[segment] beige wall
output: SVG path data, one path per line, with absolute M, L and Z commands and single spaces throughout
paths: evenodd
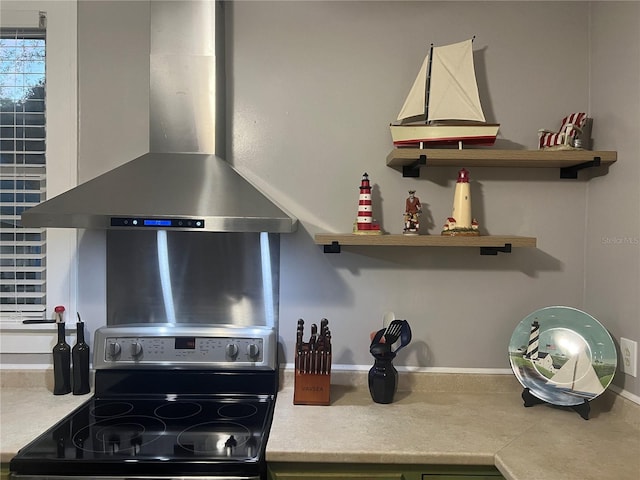
M 369 366 L 368 333 L 380 327 L 385 310 L 411 321 L 415 339 L 396 359 L 397 366 L 510 372 L 506 348 L 514 328 L 528 313 L 548 305 L 566 305 L 585 309 L 600 319 L 616 338 L 623 336 L 640 341 L 639 245 L 615 245 L 601 240 L 609 237 L 640 238 L 638 203 L 638 55 L 638 3 L 536 2 L 242 2 L 226 3 L 228 46 L 228 160 L 301 219 L 298 233 L 282 236 L 280 338 L 285 362 L 291 362 L 296 320 L 303 317 L 309 324 L 328 317 L 334 337 L 334 364 Z M 538 127 L 555 127 L 566 113 L 587 109 L 593 116 L 596 147 L 619 151 L 619 160 L 606 175 L 588 180 L 560 180 L 558 170 L 471 168 L 473 211 L 485 233 L 536 236 L 539 247 L 491 257 L 481 256 L 476 249 L 352 248 L 339 255 L 324 254 L 313 242 L 315 232 L 349 232 L 356 215 L 359 178 L 366 171 L 374 184 L 375 212 L 387 232 L 400 233 L 406 191 L 413 188 L 429 210 L 422 223 L 435 235 L 451 211 L 456 168 L 425 168 L 420 179 L 405 179 L 384 163 L 392 147 L 388 126 L 399 110 L 429 43 L 455 42 L 474 36 L 481 95 L 488 119 L 502 124 L 497 148 L 535 148 Z M 148 2 L 88 2 L 79 3 L 80 177 L 82 182 L 144 152 L 148 145 L 147 101 L 148 81 Z M 79 307 L 91 331 L 105 322 L 103 236 L 98 232 L 81 232 Z M 640 384 L 620 374 L 615 383 L 640 396 Z
M 605 2 L 592 5 L 591 25 L 591 109 L 599 120 L 595 133 L 600 148 L 618 149 L 619 161 L 607 176 L 596 179 L 589 184 L 587 200 L 587 239 L 585 255 L 585 308 L 606 325 L 617 341 L 621 336 L 640 342 L 640 140 L 637 134 L 640 121 L 640 58 L 638 51 L 640 24 L 640 2 Z M 640 382 L 631 376 L 618 374 L 614 383 L 640 396 Z
M 228 159 L 299 216 L 301 228 L 297 234 L 283 238 L 280 332 L 287 361 L 291 361 L 296 319 L 303 317 L 309 324 L 327 316 L 333 327 L 336 363 L 368 365 L 368 333 L 380 326 L 383 313 L 389 310 L 411 322 L 415 338 L 396 361 L 399 365 L 427 367 L 509 369 L 506 348 L 515 325 L 531 311 L 549 305 L 571 305 L 597 314 L 614 335 L 638 339 L 638 245 L 624 250 L 594 246 L 593 224 L 628 224 L 628 236 L 638 239 L 637 171 L 624 166 L 637 160 L 637 141 L 630 135 L 613 135 L 607 100 L 598 100 L 613 69 L 618 88 L 608 94 L 624 107 L 614 120 L 625 129 L 637 124 L 637 102 L 624 106 L 625 92 L 638 88 L 637 64 L 629 66 L 621 55 L 604 55 L 607 30 L 614 29 L 632 53 L 637 47 L 637 4 L 608 6 L 571 2 L 325 2 L 235 2 L 230 9 L 230 127 Z M 502 123 L 498 148 L 535 148 L 537 128 L 555 127 L 565 113 L 592 109 L 596 146 L 620 151 L 620 160 L 607 175 L 590 180 L 559 180 L 557 170 L 471 169 L 473 209 L 485 233 L 537 236 L 539 249 L 481 258 L 476 250 L 351 248 L 338 255 L 327 255 L 311 241 L 315 232 L 349 232 L 356 215 L 359 178 L 366 170 L 375 186 L 376 215 L 386 230 L 399 234 L 406 190 L 414 188 L 433 218 L 428 233 L 436 234 L 450 212 L 456 169 L 426 168 L 421 179 L 405 179 L 384 164 L 392 145 L 387 124 L 395 118 L 429 43 L 445 44 L 474 36 L 479 55 L 478 78 L 488 120 Z M 618 255 L 617 279 L 595 280 L 604 256 Z M 611 216 L 612 200 L 594 208 L 595 196 L 619 199 L 637 207 L 626 215 Z M 600 259 L 584 254 L 596 247 L 605 250 Z M 618 182 L 637 185 L 632 192 L 618 190 Z M 607 282 L 602 295 L 593 296 L 591 290 Z M 597 62 L 607 64 L 607 71 L 597 71 Z M 612 310 L 607 307 L 614 302 L 621 306 Z

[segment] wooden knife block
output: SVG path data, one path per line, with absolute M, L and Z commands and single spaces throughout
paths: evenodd
M 296 369 L 294 381 L 294 396 L 293 403 L 296 405 L 330 405 L 330 385 L 331 373 L 321 374 L 302 373 Z

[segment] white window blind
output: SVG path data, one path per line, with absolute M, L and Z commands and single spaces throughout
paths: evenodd
M 40 118 L 46 118 L 46 184 L 41 184 L 42 200 L 55 196 L 77 185 L 77 4 L 75 0 L 55 2 L 47 0 L 0 0 L 0 29 L 9 29 L 15 39 L 16 32 L 42 35 L 42 20 L 46 15 L 46 93 Z M 19 255 L 34 255 L 35 249 L 40 249 L 38 255 L 44 255 L 44 262 L 34 269 L 42 270 L 37 279 L 24 278 L 35 285 L 24 285 L 20 295 L 11 295 L 22 307 L 18 308 L 2 302 L 0 313 L 0 362 L 3 368 L 24 368 L 23 357 L 35 368 L 50 368 L 50 357 L 31 357 L 32 354 L 49 354 L 55 342 L 55 324 L 24 324 L 23 321 L 32 318 L 52 318 L 55 305 L 64 305 L 69 312 L 77 312 L 77 231 L 70 229 L 46 228 L 46 235 L 28 248 Z M 0 164 L 1 181 L 10 180 L 4 176 L 17 174 L 12 164 Z M 19 225 L 2 213 L 0 234 Z M 24 242 L 35 242 L 26 229 L 16 238 Z M 36 277 L 36 272 L 31 272 L 33 266 L 25 265 L 22 258 L 25 277 Z M 24 191 L 18 193 L 17 201 L 25 203 L 32 201 L 31 193 L 21 198 Z M 27 127 L 27 119 L 35 118 L 27 108 L 24 112 L 17 111 L 18 117 L 22 113 Z M 36 307 L 25 299 L 25 295 L 34 300 L 40 296 L 40 305 Z M 2 244 L 1 260 L 6 262 L 6 243 Z M 28 180 L 18 188 L 30 190 L 32 186 Z M 33 173 L 34 165 L 21 167 L 28 173 Z M 0 268 L 4 274 L 13 268 L 3 264 Z M 38 150 L 25 150 L 24 155 L 36 155 Z M 47 287 L 36 296 L 34 291 L 43 286 Z M 25 139 L 24 147 L 35 145 Z M 1 286 L 0 297 L 7 294 Z M 38 363 L 39 358 L 46 358 L 45 363 Z M 2 152 L 3 158 L 13 154 Z M 8 190 L 16 190 L 13 184 Z M 15 240 L 10 236 L 10 245 Z M 13 292 L 16 287 L 7 287 Z M 0 188 L 1 196 L 5 187 Z
M 37 26 L 25 28 L 1 28 L 0 33 L 0 218 L 1 223 L 0 240 L 0 313 L 2 318 L 17 321 L 33 318 L 42 320 L 46 315 L 46 229 L 21 227 L 20 215 L 22 211 L 43 201 L 46 193 L 46 106 L 45 102 L 46 84 L 46 46 L 44 14 L 39 14 Z

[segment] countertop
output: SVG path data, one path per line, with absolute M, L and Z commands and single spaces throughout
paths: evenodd
M 284 373 L 267 448 L 267 462 L 290 462 L 365 463 L 453 465 L 495 465 L 507 480 L 600 480 L 604 479 L 633 480 L 640 478 L 640 406 L 608 391 L 593 401 L 589 420 L 583 420 L 574 410 L 543 405 L 525 408 L 520 396 L 521 388 L 513 376 L 505 375 L 468 375 L 400 373 L 400 386 L 393 403 L 385 405 L 373 403 L 366 386 L 366 372 L 335 372 L 332 376 L 331 406 L 309 406 L 293 405 L 293 382 L 289 373 Z M 7 463 L 18 450 L 89 398 L 92 394 L 55 396 L 41 374 L 31 377 L 19 373 L 3 374 L 0 401 L 0 460 Z
M 53 377 L 51 371 L 11 371 L 1 371 L 0 410 L 0 462 L 4 463 L 9 462 L 16 452 L 91 397 L 91 393 L 83 395 L 53 395 Z
M 357 375 L 337 385 L 332 381 L 331 406 L 293 405 L 293 384 L 287 380 L 278 395 L 270 437 L 267 447 L 267 462 L 369 463 L 440 465 L 495 465 L 507 480 L 600 480 L 605 479 L 636 480 L 640 477 L 640 406 L 609 391 L 592 401 L 589 420 L 584 420 L 575 410 L 543 404 L 525 408 L 521 396 L 522 388 L 513 375 L 494 375 L 400 374 L 400 386 L 392 404 L 375 404 L 361 375 Z

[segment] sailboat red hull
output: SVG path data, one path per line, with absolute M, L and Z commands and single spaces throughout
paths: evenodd
M 461 143 L 469 145 L 481 145 L 490 146 L 494 144 L 496 139 L 499 128 L 499 124 L 479 124 L 471 125 L 468 124 L 464 125 L 390 125 L 394 145 L 397 147 L 416 147 L 423 143 L 427 144 L 427 146 L 448 145 Z

